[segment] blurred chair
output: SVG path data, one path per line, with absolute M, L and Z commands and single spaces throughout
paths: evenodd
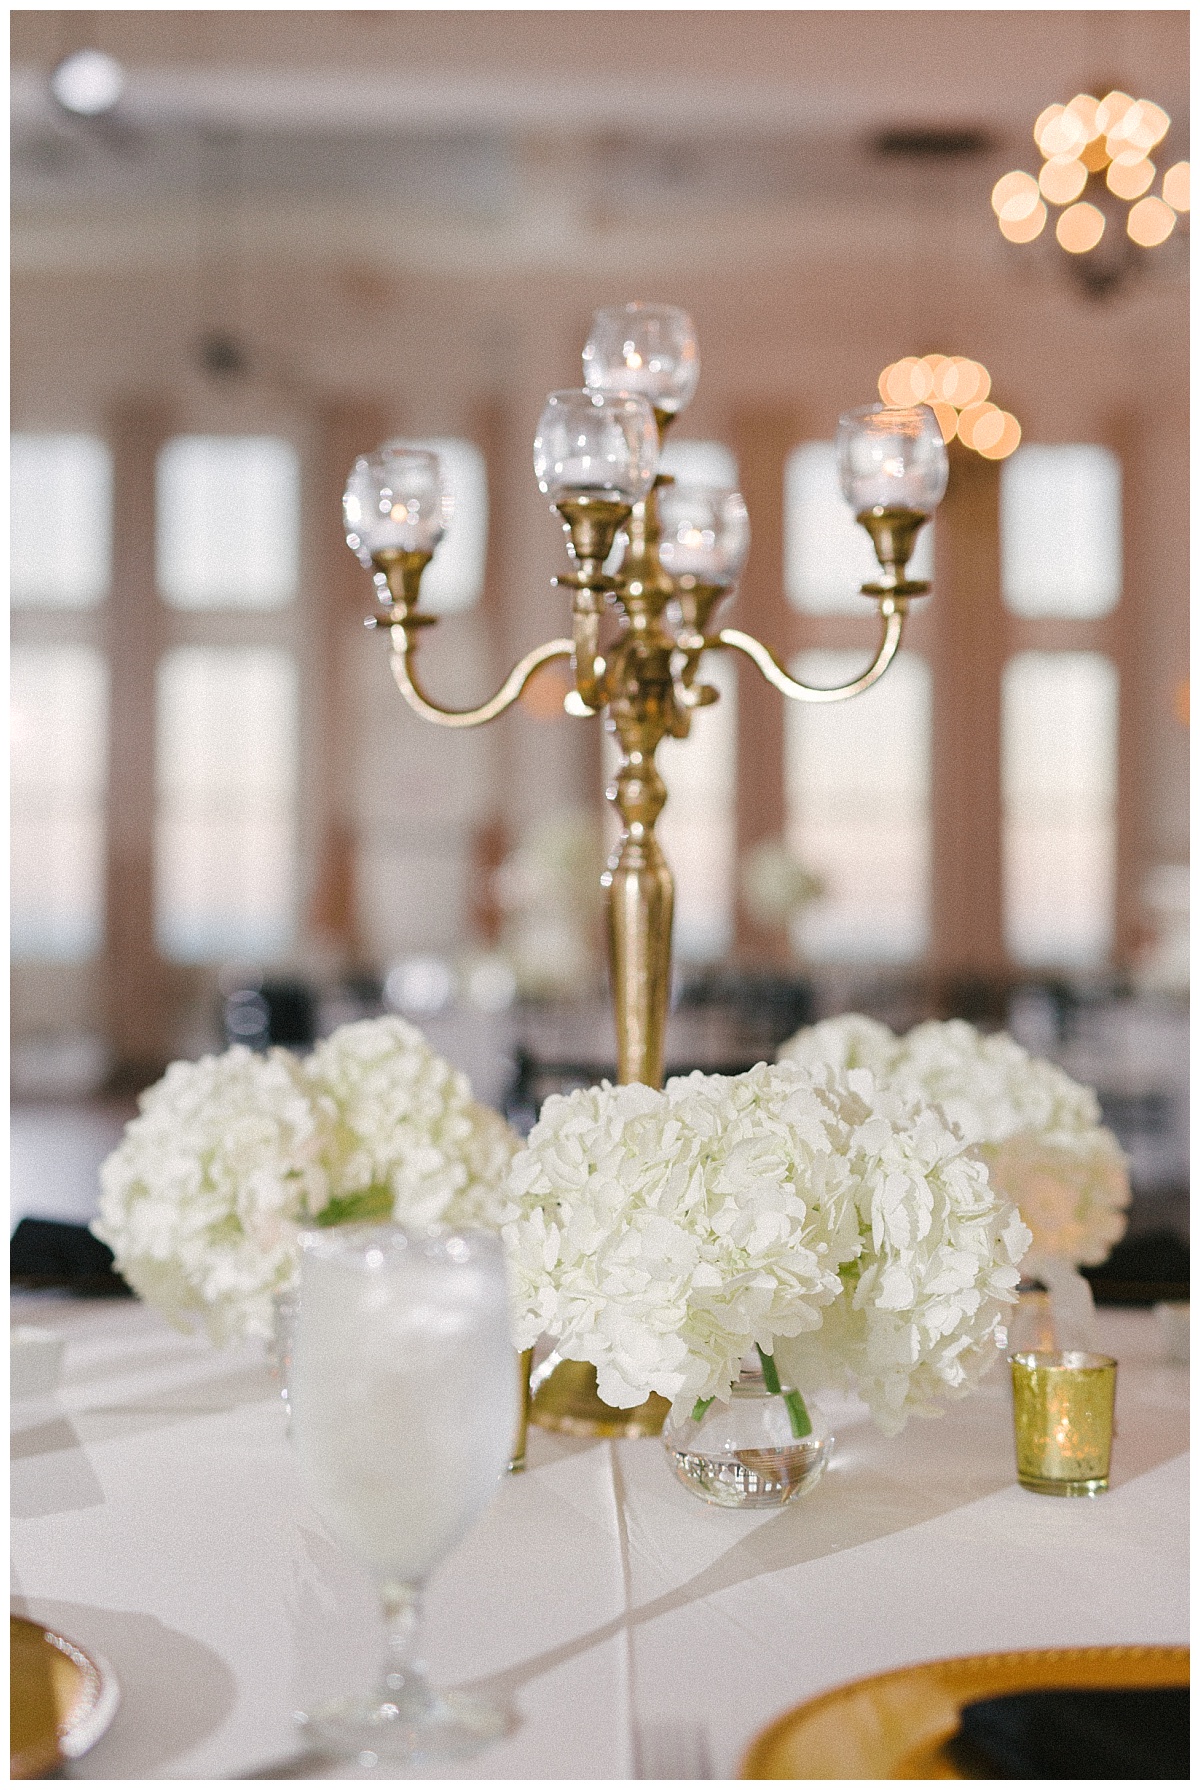
M 259 983 L 232 990 L 225 998 L 223 1009 L 224 1032 L 228 1044 L 242 1043 L 256 1051 L 276 1045 L 308 1049 L 315 1043 L 317 1032 L 318 998 L 313 986 L 299 980 L 283 979 L 265 979 Z

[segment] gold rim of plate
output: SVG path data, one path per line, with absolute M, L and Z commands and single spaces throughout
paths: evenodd
M 1138 1645 L 1016 1651 L 954 1658 L 907 1667 L 848 1683 L 801 1704 L 778 1719 L 753 1742 L 740 1770 L 742 1779 L 954 1779 L 966 1776 L 956 1765 L 947 1744 L 958 1733 L 962 1706 L 984 1698 L 1042 1689 L 1160 1688 L 1186 1686 L 1190 1680 L 1190 1650 L 1185 1646 Z
M 111 1720 L 118 1701 L 115 1679 L 106 1661 L 93 1657 L 77 1644 L 25 1617 L 10 1614 L 10 1773 L 14 1780 L 55 1776 L 67 1760 L 79 1757 L 98 1739 Z

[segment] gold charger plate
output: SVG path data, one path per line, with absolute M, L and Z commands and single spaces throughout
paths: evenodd
M 804 1703 L 777 1720 L 754 1741 L 740 1771 L 743 1779 L 955 1779 L 969 1775 L 955 1763 L 947 1744 L 959 1731 L 961 1707 L 979 1699 L 1041 1689 L 1157 1688 L 1188 1685 L 1190 1654 L 1188 1647 L 1126 1646 L 1017 1651 L 956 1658 L 911 1666 L 847 1684 Z
M 10 1769 L 12 1778 L 38 1778 L 55 1774 L 66 1760 L 81 1757 L 106 1731 L 118 1706 L 119 1694 L 113 1669 L 99 1656 L 91 1656 L 74 1642 L 25 1618 L 10 1615 Z

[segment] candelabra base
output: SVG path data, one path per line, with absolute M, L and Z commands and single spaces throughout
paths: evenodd
M 617 1409 L 607 1405 L 599 1398 L 595 1368 L 589 1363 L 566 1360 L 552 1354 L 533 1375 L 530 1421 L 542 1429 L 578 1436 L 609 1437 L 658 1436 L 671 1406 L 669 1401 L 653 1393 L 642 1405 L 629 1409 Z

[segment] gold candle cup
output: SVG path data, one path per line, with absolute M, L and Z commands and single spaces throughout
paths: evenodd
M 1015 1353 L 1009 1357 L 1012 1377 L 1018 1483 L 1032 1491 L 1062 1497 L 1093 1496 L 1108 1489 L 1117 1365 L 1111 1357 L 1077 1351 Z

